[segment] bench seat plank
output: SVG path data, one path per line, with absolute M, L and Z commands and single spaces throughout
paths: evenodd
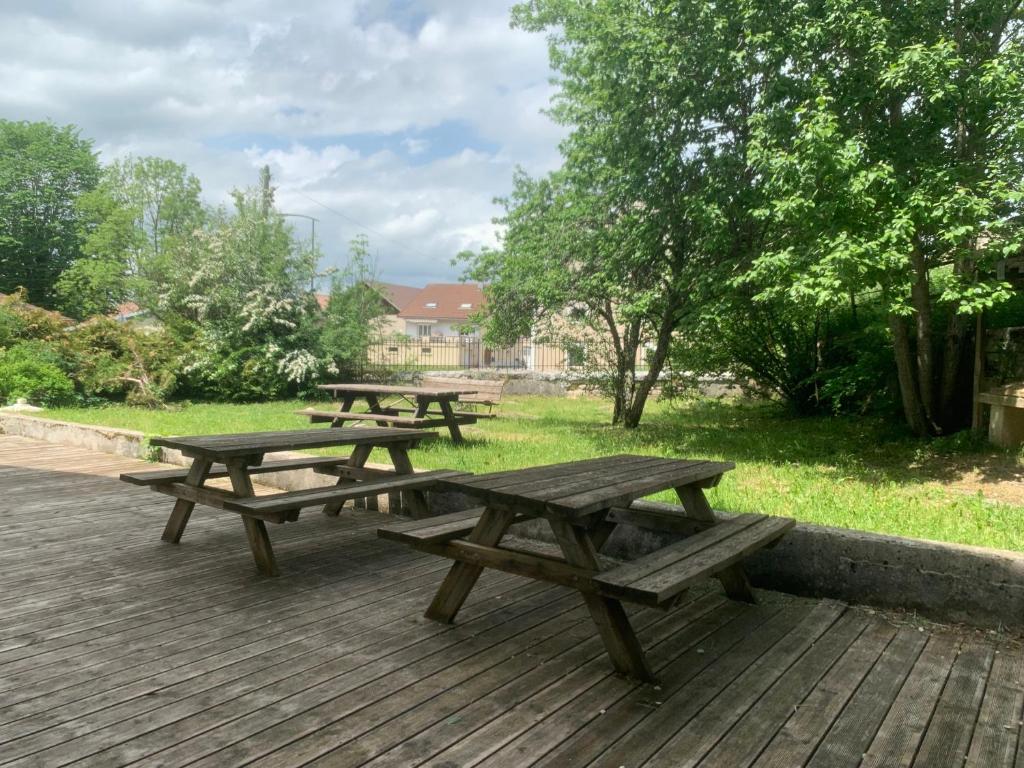
M 348 461 L 348 457 L 310 457 L 306 458 L 267 461 L 247 468 L 248 474 L 257 474 L 311 468 L 315 470 L 328 470 Z M 133 484 L 143 486 L 185 481 L 188 474 L 188 468 L 183 469 L 161 470 L 125 473 L 120 474 L 120 480 Z M 228 477 L 228 472 L 224 464 L 214 464 L 206 478 Z
M 231 499 L 224 502 L 224 509 L 258 516 L 263 514 L 285 511 L 322 504 L 366 497 L 406 490 L 421 490 L 431 487 L 439 479 L 464 474 L 453 470 L 437 470 L 373 482 L 366 482 L 349 485 L 329 487 L 239 499 Z
M 444 542 L 467 535 L 473 530 L 484 510 L 483 506 L 468 510 L 417 520 L 390 525 L 377 529 L 378 536 L 382 538 L 411 544 L 427 542 L 435 543 Z
M 404 417 L 385 413 L 358 413 L 338 411 L 323 411 L 308 409 L 295 411 L 296 414 L 309 417 L 313 423 L 329 421 L 367 421 L 382 422 L 415 428 L 421 428 L 435 426 L 446 426 L 449 422 L 443 418 Z M 456 422 L 460 424 L 470 424 L 475 422 L 477 414 L 457 416 Z
M 714 526 L 700 533 L 609 571 L 604 572 L 594 577 L 600 591 L 609 596 L 655 606 L 661 606 L 670 602 L 699 579 L 717 574 L 784 535 L 795 523 L 793 519 L 751 514 L 746 514 Z

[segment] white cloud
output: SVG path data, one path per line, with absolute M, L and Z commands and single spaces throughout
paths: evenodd
M 186 163 L 201 180 L 210 202 L 224 202 L 231 187 L 253 184 L 259 164 L 273 167 L 281 209 L 318 217 L 318 235 L 332 264 L 344 258 L 347 240 L 362 230 L 368 234 L 384 278 L 412 282 L 452 278 L 458 273 L 447 264 L 456 251 L 493 243 L 494 196 L 507 192 L 515 164 L 538 174 L 555 166 L 562 129 L 539 113 L 551 96 L 544 38 L 509 29 L 507 3 L 460 0 L 425 0 L 415 3 L 384 3 L 379 0 L 311 0 L 291 10 L 272 0 L 148 0 L 133 4 L 131 14 L 116 1 L 7 0 L 0 11 L 0 82 L 0 117 L 76 123 L 108 158 L 128 152 L 161 155 Z

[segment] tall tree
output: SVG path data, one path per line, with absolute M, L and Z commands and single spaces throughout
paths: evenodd
M 600 327 L 614 354 L 614 420 L 628 427 L 637 426 L 652 387 L 664 367 L 673 335 L 695 302 L 709 272 L 729 269 L 730 262 L 749 258 L 759 224 L 750 214 L 754 175 L 747 162 L 748 121 L 766 81 L 759 73 L 773 65 L 772 58 L 748 55 L 746 40 L 758 31 L 763 20 L 741 0 L 711 4 L 656 0 L 644 3 L 604 0 L 583 4 L 561 0 L 536 0 L 514 7 L 513 23 L 529 30 L 549 32 L 551 63 L 560 77 L 551 115 L 572 130 L 562 145 L 564 167 L 546 183 L 519 181 L 506 217 L 508 233 L 503 250 L 480 263 L 492 273 L 492 294 L 517 292 L 514 284 L 501 276 L 525 273 L 515 262 L 544 261 L 547 241 L 525 233 L 533 225 L 550 235 L 553 226 L 570 249 L 551 260 L 560 267 L 543 272 L 556 279 L 573 276 L 573 289 L 560 292 L 566 301 L 578 300 L 594 328 Z M 647 376 L 638 377 L 635 370 L 639 350 L 645 350 Z M 491 300 L 495 309 L 524 302 Z
M 59 275 L 80 256 L 79 213 L 75 203 L 79 196 L 95 187 L 100 178 L 100 167 L 91 142 L 80 137 L 78 129 L 73 126 L 60 127 L 48 122 L 14 122 L 0 119 L 0 291 L 9 293 L 21 286 L 25 288 L 30 302 L 46 307 L 55 306 L 55 284 Z
M 1008 296 L 1007 286 L 994 278 L 993 261 L 1022 249 L 1021 203 L 1024 174 L 1024 50 L 1021 39 L 1024 26 L 1020 0 L 939 0 L 909 4 L 872 0 L 818 0 L 800 5 L 803 23 L 790 25 L 784 35 L 790 56 L 784 74 L 792 96 L 755 116 L 752 156 L 765 182 L 768 199 L 763 211 L 770 226 L 764 250 L 747 279 L 767 299 L 783 298 L 804 307 L 833 307 L 864 291 L 877 291 L 885 303 L 905 418 L 915 433 L 928 436 L 962 427 L 969 410 L 963 382 L 971 316 Z

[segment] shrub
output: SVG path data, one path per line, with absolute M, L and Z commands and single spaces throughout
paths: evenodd
M 0 399 L 10 403 L 19 398 L 24 398 L 34 405 L 53 406 L 63 405 L 73 401 L 75 394 L 74 384 L 60 366 L 60 355 L 54 350 L 41 342 L 27 342 L 0 351 Z

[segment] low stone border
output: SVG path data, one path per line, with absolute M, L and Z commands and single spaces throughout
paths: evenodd
M 825 597 L 880 607 L 916 611 L 929 619 L 1024 631 L 1024 554 L 914 539 L 800 523 L 774 549 L 762 551 L 745 562 L 754 586 L 812 597 Z M 131 457 L 148 458 L 144 434 L 135 431 L 62 422 L 44 418 L 0 413 L 0 432 Z M 627 560 L 643 555 L 680 537 L 621 525 L 604 550 L 610 555 Z M 306 470 L 273 474 L 270 485 L 286 490 L 298 490 L 332 484 L 335 479 Z M 439 513 L 464 509 L 476 503 L 461 494 L 430 493 L 432 508 Z M 550 532 L 541 521 L 516 525 L 516 534 L 550 541 Z M 177 451 L 161 450 L 159 460 L 173 464 L 185 463 Z M 661 511 L 673 505 L 640 501 L 634 506 Z M 274 454 L 283 458 L 303 454 Z M 723 520 L 732 516 L 718 512 Z

